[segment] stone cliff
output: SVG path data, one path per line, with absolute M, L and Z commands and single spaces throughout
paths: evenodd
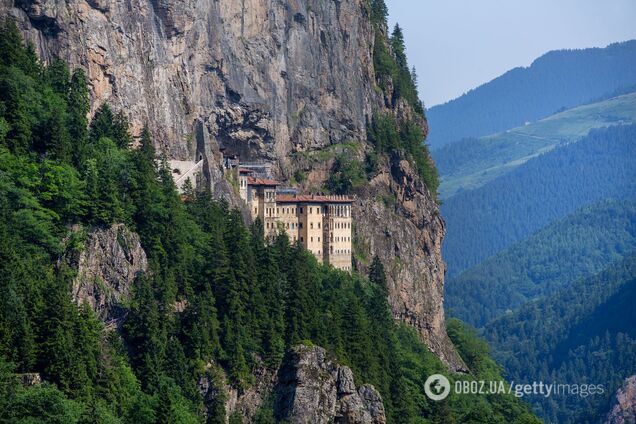
M 139 236 L 130 230 L 123 224 L 115 224 L 108 228 L 96 228 L 89 230 L 81 249 L 77 250 L 69 250 L 63 259 L 78 272 L 72 284 L 72 298 L 78 304 L 88 304 L 95 312 L 97 317 L 106 323 L 116 325 L 124 317 L 126 305 L 130 299 L 131 290 L 138 275 L 146 271 L 148 266 L 146 254 L 141 245 Z M 75 233 L 83 238 L 83 230 L 76 229 Z
M 636 423 L 636 376 L 631 376 L 626 379 L 621 387 L 617 391 L 613 401 L 613 405 L 604 422 L 606 424 L 627 424 Z
M 319 188 L 328 175 L 334 157 L 316 154 L 319 160 L 299 160 L 320 152 L 330 152 L 341 143 L 355 143 L 368 151 L 366 128 L 375 110 L 382 110 L 398 115 L 413 114 L 405 104 L 392 102 L 376 87 L 372 53 L 375 38 L 366 0 L 239 0 L 0 0 L 0 15 L 12 15 L 45 61 L 57 56 L 87 70 L 94 109 L 105 101 L 126 112 L 136 133 L 147 122 L 156 138 L 157 147 L 173 160 L 204 160 L 205 183 L 218 195 L 240 204 L 221 169 L 221 152 L 240 155 L 244 161 L 270 160 L 279 179 L 289 181 L 297 171 L 307 174 L 303 189 Z M 390 300 L 395 316 L 415 326 L 431 349 L 454 370 L 463 367 L 446 335 L 443 318 L 443 296 L 444 264 L 439 253 L 445 230 L 436 202 L 405 160 L 395 156 L 381 166 L 378 173 L 360 192 L 354 208 L 355 234 L 361 256 L 379 255 L 386 265 L 390 282 Z M 356 264 L 364 271 L 365 260 Z
M 254 418 L 259 409 L 269 400 L 277 421 L 305 424 L 337 423 L 346 424 L 386 424 L 386 416 L 382 397 L 372 385 L 356 387 L 353 374 L 350 368 L 338 364 L 322 347 L 298 345 L 287 354 L 278 370 L 264 370 L 256 372 L 256 384 L 239 393 L 228 385 L 221 391 L 212 382 L 220 377 L 211 366 L 207 375 L 200 379 L 199 386 L 207 408 L 212 407 L 219 399 L 223 399 L 228 415 L 239 414 L 245 422 L 254 422 Z

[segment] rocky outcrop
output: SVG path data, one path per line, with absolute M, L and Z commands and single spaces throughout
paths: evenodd
M 279 372 L 279 381 L 276 389 L 278 401 L 275 411 L 278 418 L 295 423 L 331 423 L 382 424 L 386 422 L 385 412 L 381 396 L 372 386 L 366 385 L 356 388 L 351 370 L 347 367 L 339 365 L 327 357 L 326 351 L 320 347 L 297 346 L 289 355 Z
M 622 387 L 617 391 L 613 405 L 605 421 L 605 424 L 632 424 L 636 423 L 636 376 L 631 376 L 625 380 Z
M 72 294 L 74 301 L 78 304 L 88 304 L 100 319 L 107 323 L 114 322 L 123 317 L 124 309 L 123 305 L 129 298 L 131 288 L 137 275 L 147 269 L 147 260 L 145 252 L 141 246 L 139 237 L 136 233 L 132 232 L 123 224 L 115 224 L 108 228 L 95 228 L 88 233 L 84 247 L 71 260 L 78 272 L 72 286 Z
M 286 356 L 278 370 L 272 370 L 264 367 L 254 371 L 255 383 L 246 389 L 238 390 L 230 386 L 222 369 L 210 364 L 200 378 L 198 386 L 204 402 L 205 411 L 209 414 L 221 405 L 225 408 L 226 418 L 237 413 L 245 423 L 251 423 L 262 407 L 272 408 L 277 421 L 301 424 L 340 423 L 345 424 L 386 424 L 385 410 L 381 396 L 373 386 L 365 384 L 356 389 L 353 373 L 350 368 L 337 364 L 322 347 L 300 345 L 292 349 Z
M 412 116 L 411 107 L 376 88 L 372 58 L 374 31 L 369 19 L 368 0 L 238 0 L 0 0 L 0 15 L 12 14 L 45 61 L 56 56 L 87 70 L 94 109 L 106 100 L 127 114 L 136 133 L 147 121 L 156 139 L 158 149 L 174 160 L 203 161 L 204 182 L 217 196 L 227 198 L 233 205 L 241 205 L 221 169 L 221 152 L 240 155 L 243 161 L 271 161 L 278 178 L 287 182 L 299 167 L 299 155 L 314 155 L 318 158 L 302 170 L 308 177 L 305 189 L 318 188 L 328 175 L 331 162 L 319 153 L 341 143 L 353 142 L 367 149 L 366 127 L 375 110 L 388 111 L 400 117 Z M 354 212 L 359 252 L 369 257 L 377 253 L 389 268 L 390 300 L 395 316 L 415 326 L 430 347 L 453 369 L 463 368 L 444 330 L 442 301 L 444 270 L 440 249 L 445 230 L 437 205 L 405 161 L 393 158 L 358 196 Z M 357 265 L 363 271 L 366 265 L 362 260 Z
M 363 190 L 354 205 L 354 216 L 356 220 L 356 248 L 368 251 L 368 258 L 377 255 L 385 266 L 389 287 L 389 302 L 395 317 L 415 327 L 429 348 L 455 371 L 465 371 L 466 367 L 447 338 L 444 320 L 443 302 L 444 298 L 443 287 L 445 268 L 441 255 L 441 245 L 445 232 L 445 227 L 434 200 L 419 178 L 415 174 L 409 162 L 395 154 L 390 157 L 388 166 L 382 169 Z M 356 264 L 359 269 L 365 270 L 367 264 L 359 259 Z

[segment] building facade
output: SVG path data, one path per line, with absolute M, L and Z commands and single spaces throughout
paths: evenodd
M 352 219 L 351 212 L 352 198 L 347 196 L 327 195 L 301 195 L 289 190 L 280 190 L 278 182 L 272 179 L 255 177 L 250 169 L 239 168 L 239 193 L 249 208 L 253 219 L 260 219 L 263 224 L 265 237 L 270 240 L 279 234 L 286 233 L 292 243 L 299 243 L 315 256 L 319 262 L 329 264 L 341 270 L 350 271 L 352 264 Z

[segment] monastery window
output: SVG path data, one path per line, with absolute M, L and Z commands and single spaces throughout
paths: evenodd
M 257 213 L 257 207 L 254 208 L 254 213 Z
M 303 222 L 299 223 L 299 228 L 301 228 L 302 230 L 303 226 L 303 223 L 301 223 Z
M 313 237 L 310 237 L 310 241 L 313 242 Z
M 318 239 L 318 242 L 320 242 L 320 237 L 316 238 Z
M 322 228 L 321 227 L 321 223 L 319 221 L 318 225 L 318 229 Z
M 300 239 L 301 242 L 304 242 L 304 237 L 301 236 Z
M 277 216 L 279 213 L 279 209 L 277 206 L 276 211 Z
M 294 229 L 294 223 L 291 224 L 291 229 Z
M 310 229 L 313 229 L 314 228 L 313 223 L 312 221 L 310 224 Z
M 303 208 L 301 207 L 300 206 L 299 211 L 302 215 L 303 212 Z
M 286 223 L 286 228 L 289 229 L 290 228 L 289 223 Z

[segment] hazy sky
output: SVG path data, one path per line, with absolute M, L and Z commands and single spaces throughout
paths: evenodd
M 417 68 L 420 94 L 427 107 L 453 99 L 466 91 L 490 80 L 516 66 L 528 66 L 537 57 L 550 50 L 566 48 L 603 47 L 613 42 L 636 38 L 636 0 L 385 0 L 389 9 L 389 22 L 391 29 L 396 21 L 404 28 L 409 63 Z

